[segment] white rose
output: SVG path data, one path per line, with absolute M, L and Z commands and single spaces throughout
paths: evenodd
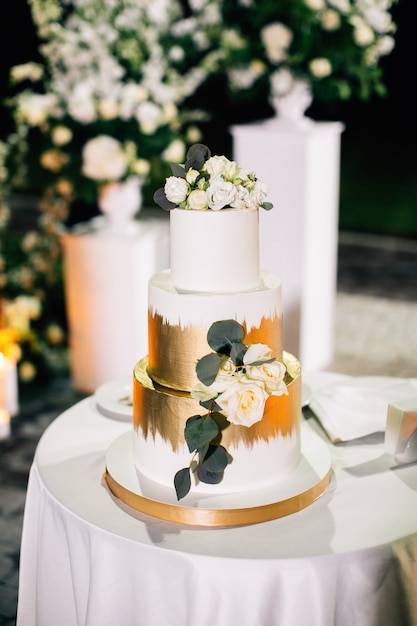
M 341 24 L 341 19 L 339 13 L 332 9 L 327 9 L 323 14 L 321 20 L 322 26 L 324 30 L 331 31 L 337 30 Z
M 99 102 L 98 107 L 99 113 L 101 117 L 105 120 L 109 120 L 117 118 L 120 114 L 120 107 L 117 101 L 112 99 L 106 98 L 108 99 L 103 99 Z
M 253 189 L 250 193 L 250 198 L 252 208 L 259 208 L 263 203 L 268 193 L 266 185 L 261 181 L 257 180 Z
M 166 179 L 164 190 L 166 196 L 169 201 L 177 205 L 178 205 L 186 200 L 189 190 L 189 186 L 186 180 L 183 178 L 171 176 Z
M 285 68 L 283 68 L 272 73 L 271 78 L 271 84 L 273 95 L 277 97 L 281 97 L 287 95 L 290 91 L 293 86 L 294 82 L 293 76 L 289 70 Z
M 194 210 L 204 210 L 208 209 L 208 204 L 207 195 L 205 191 L 198 189 L 191 191 L 187 199 L 187 208 Z
M 230 206 L 234 199 L 236 194 L 236 187 L 230 182 L 219 179 L 210 184 L 207 190 L 208 204 L 212 210 L 219 210 L 227 206 Z
M 55 96 L 47 94 L 43 95 L 39 94 L 29 94 L 23 93 L 21 98 L 19 100 L 19 113 L 25 118 L 29 125 L 34 126 L 38 126 L 45 122 L 55 107 L 57 103 Z
M 368 46 L 374 42 L 375 38 L 373 30 L 367 25 L 364 24 L 354 28 L 353 34 L 353 38 L 356 44 L 362 47 Z
M 272 23 L 264 27 L 261 32 L 261 39 L 265 47 L 268 59 L 273 63 L 278 63 L 286 58 L 288 48 L 290 47 L 293 37 L 292 31 L 282 23 L 276 22 L 277 23 Z
M 200 176 L 200 172 L 197 170 L 193 168 L 189 168 L 187 172 L 186 173 L 186 179 L 189 184 L 192 185 L 196 182 L 197 178 Z
M 163 152 L 161 156 L 164 161 L 168 162 L 172 162 L 179 163 L 183 161 L 185 153 L 185 145 L 183 141 L 179 139 L 176 139 L 171 142 Z
M 214 383 L 213 384 L 216 388 L 218 393 L 222 393 L 233 383 L 237 373 L 236 366 L 230 358 L 223 361 L 220 367 Z
M 55 145 L 60 146 L 65 145 L 71 141 L 73 134 L 71 130 L 67 127 L 63 125 L 58 125 L 52 129 L 51 134 L 52 141 Z
M 263 416 L 265 403 L 268 395 L 263 387 L 255 382 L 246 379 L 242 377 L 238 379 L 223 393 L 217 398 L 216 402 L 222 409 L 227 418 L 231 423 L 248 427 L 261 420 Z
M 317 11 L 322 10 L 325 6 L 324 0 L 305 0 L 305 5 L 313 10 Z
M 144 102 L 137 107 L 135 115 L 138 122 L 143 133 L 148 134 L 153 134 L 161 124 L 163 119 L 162 115 L 162 111 L 161 107 L 154 103 L 150 102 Z
M 258 361 L 262 361 L 270 359 L 272 355 L 272 351 L 270 347 L 265 344 L 259 343 L 254 343 L 249 346 L 244 356 L 243 361 L 244 365 L 249 365 L 254 362 Z
M 82 171 L 85 176 L 99 181 L 112 180 L 118 180 L 125 174 L 127 166 L 127 161 L 120 142 L 112 137 L 105 135 L 100 135 L 86 143 L 82 151 L 83 161 Z
M 309 68 L 312 74 L 317 78 L 324 78 L 330 75 L 332 71 L 332 66 L 329 60 L 326 58 L 320 57 L 322 58 L 317 58 L 312 60 L 309 65 Z
M 251 203 L 250 193 L 248 189 L 239 184 L 236 188 L 236 192 L 234 197 L 230 204 L 232 208 L 242 209 L 246 209 L 250 207 Z
M 214 155 L 216 156 L 211 157 L 206 161 L 205 165 L 205 169 L 208 173 L 212 179 L 218 178 L 222 176 L 224 172 L 228 170 L 230 161 L 226 157 L 222 155 L 223 156 Z
M 249 379 L 257 381 L 263 384 L 268 394 L 279 395 L 288 394 L 288 390 L 284 380 L 286 369 L 283 363 L 275 360 L 275 361 L 255 366 L 250 366 L 246 367 L 246 375 Z
M 99 194 L 98 203 L 100 208 L 103 213 L 112 215 L 116 217 L 120 216 L 121 220 L 126 215 L 132 215 L 140 208 L 142 196 L 141 193 L 141 187 L 139 179 L 135 177 L 131 177 L 126 181 L 120 183 L 116 182 L 110 183 L 101 187 Z
M 88 84 L 82 83 L 75 86 L 74 90 L 68 97 L 68 112 L 74 119 L 84 124 L 92 123 L 97 120 L 97 115 L 95 106 L 94 97 Z
M 139 176 L 144 177 L 145 177 L 150 173 L 151 169 L 151 165 L 149 160 L 142 158 L 135 160 L 132 165 L 132 171 Z

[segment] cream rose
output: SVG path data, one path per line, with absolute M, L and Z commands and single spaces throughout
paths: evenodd
M 268 191 L 266 186 L 261 180 L 257 180 L 255 184 L 254 188 L 250 193 L 250 202 L 251 208 L 259 208 L 263 203 L 267 195 Z
M 270 347 L 265 344 L 259 343 L 254 343 L 249 346 L 244 356 L 243 361 L 246 366 L 257 361 L 264 361 L 270 359 L 272 355 L 272 351 Z
M 268 395 L 263 386 L 243 377 L 237 379 L 228 389 L 217 398 L 216 402 L 222 409 L 227 418 L 231 423 L 248 427 L 261 420 L 263 416 L 265 403 Z
M 194 210 L 204 210 L 208 209 L 208 204 L 207 195 L 205 191 L 198 189 L 191 191 L 187 199 L 187 208 Z
M 241 185 L 236 187 L 236 193 L 234 198 L 231 203 L 231 208 L 244 209 L 250 208 L 251 203 L 250 192 L 246 188 Z
M 219 210 L 227 206 L 230 206 L 234 199 L 236 194 L 236 187 L 230 182 L 219 179 L 210 184 L 207 190 L 208 206 L 213 210 Z
M 261 32 L 261 38 L 266 50 L 267 58 L 273 63 L 278 63 L 284 60 L 287 56 L 287 51 L 292 42 L 293 36 L 292 31 L 282 23 L 276 22 L 277 23 L 272 23 L 264 27 Z
M 73 134 L 71 129 L 63 125 L 59 125 L 52 128 L 51 135 L 52 141 L 55 145 L 60 146 L 65 145 L 71 141 Z
M 263 384 L 265 389 L 268 394 L 277 395 L 288 395 L 288 390 L 284 380 L 286 369 L 283 363 L 276 361 L 266 363 L 256 366 L 250 366 L 246 367 L 246 374 L 251 380 L 258 381 Z
M 312 74 L 317 78 L 324 78 L 330 75 L 332 71 L 332 66 L 330 62 L 327 58 L 321 57 L 320 58 L 316 58 L 311 61 L 309 65 L 309 68 Z
M 207 160 L 205 164 L 205 168 L 208 173 L 213 180 L 220 177 L 231 171 L 231 166 L 232 168 L 234 164 L 234 169 L 236 169 L 236 164 L 230 161 L 225 156 L 221 155 L 221 156 L 216 155 L 211 157 Z
M 169 201 L 177 205 L 178 205 L 185 201 L 187 197 L 189 190 L 189 186 L 186 180 L 183 178 L 173 176 L 169 176 L 166 180 L 164 187 L 164 191 L 166 196 Z
M 87 177 L 98 181 L 113 180 L 118 180 L 125 174 L 127 167 L 127 161 L 120 142 L 112 137 L 105 135 L 100 135 L 90 140 L 85 145 L 82 152 L 83 162 L 82 173 Z

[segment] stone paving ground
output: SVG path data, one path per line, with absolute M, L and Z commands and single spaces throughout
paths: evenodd
M 341 233 L 339 241 L 338 270 L 338 286 L 336 302 L 335 358 L 328 370 L 357 375 L 388 375 L 404 377 L 417 377 L 417 242 Z M 21 412 L 12 420 L 12 437 L 0 443 L 0 626 L 14 626 L 16 618 L 20 542 L 28 474 L 38 441 L 46 428 L 60 413 L 84 397 L 72 389 L 69 380 L 56 380 L 49 388 L 30 398 L 21 398 Z

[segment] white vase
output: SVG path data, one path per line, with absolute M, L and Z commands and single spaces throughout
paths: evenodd
M 294 80 L 291 88 L 289 92 L 282 96 L 276 96 L 272 97 L 272 104 L 276 112 L 276 117 L 271 120 L 274 124 L 292 129 L 299 128 L 309 128 L 314 124 L 313 120 L 305 116 L 305 112 L 312 103 L 313 98 L 310 86 L 307 81 L 299 80 Z
M 106 218 L 105 223 L 105 228 L 112 231 L 123 232 L 127 232 L 135 227 L 135 217 L 142 206 L 142 181 L 140 178 L 133 176 L 122 182 L 117 182 L 109 183 L 101 187 L 98 196 L 98 206 Z

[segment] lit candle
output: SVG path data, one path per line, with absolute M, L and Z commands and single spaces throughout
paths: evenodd
M 10 420 L 10 416 L 7 410 L 3 408 L 0 408 L 0 440 L 5 439 L 9 437 L 11 433 Z
M 10 415 L 8 409 L 7 411 L 6 402 L 5 367 L 5 361 L 3 353 L 0 352 L 0 439 L 5 439 L 9 437 L 11 432 L 10 427 Z

